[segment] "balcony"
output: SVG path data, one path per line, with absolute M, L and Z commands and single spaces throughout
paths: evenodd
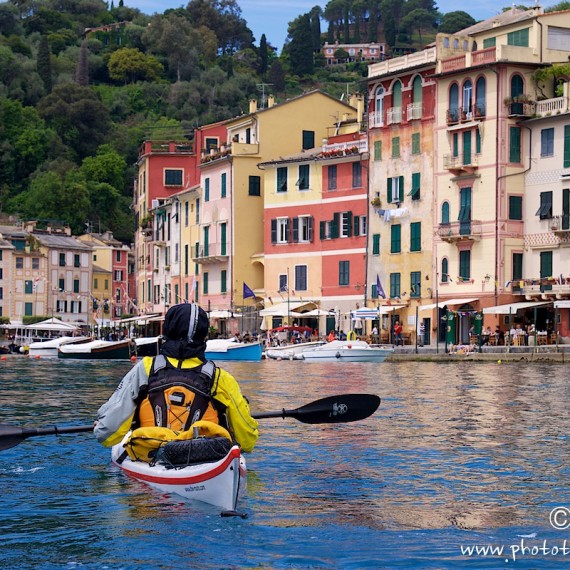
M 470 122 L 474 120 L 480 120 L 485 118 L 486 114 L 486 106 L 484 103 L 480 103 L 472 107 L 470 111 L 465 110 L 461 107 L 448 109 L 446 113 L 447 126 Z
M 206 264 L 215 263 L 229 259 L 229 246 L 226 244 L 209 244 L 205 245 L 201 244 L 197 249 L 193 247 L 192 260 L 196 263 Z
M 480 155 L 472 153 L 468 154 L 461 153 L 456 156 L 452 155 L 444 155 L 443 160 L 443 164 L 444 168 L 451 171 L 457 175 L 463 172 L 472 173 L 479 167 L 479 161 Z
M 447 224 L 439 224 L 437 230 L 437 234 L 444 242 L 453 243 L 464 241 L 478 241 L 481 239 L 482 229 L 482 224 L 480 220 L 470 220 L 472 221 L 460 222 L 455 222 Z
M 361 140 L 349 141 L 340 143 L 328 144 L 323 145 L 322 150 L 322 156 L 325 158 L 334 157 L 338 157 L 361 154 L 368 152 L 368 143 L 367 139 L 359 139 Z
M 402 122 L 402 107 L 393 107 L 388 109 L 387 114 L 387 120 L 386 122 L 388 125 L 393 124 L 397 124 Z
M 413 120 L 417 120 L 422 118 L 422 102 L 412 103 L 407 106 L 407 115 L 408 121 Z
M 510 117 L 529 118 L 533 116 L 535 112 L 535 102 L 525 95 L 520 95 L 513 98 L 507 97 L 504 101 L 507 108 L 507 115 Z
M 564 234 L 570 234 L 570 214 L 565 214 L 561 215 L 554 216 L 549 220 L 550 224 L 550 228 L 553 232 L 561 237 L 570 237 Z
M 384 125 L 383 112 L 372 112 L 370 113 L 369 114 L 369 128 L 374 128 L 383 127 Z
M 545 282 L 538 284 L 532 284 L 526 285 L 521 289 L 521 293 L 525 295 L 526 300 L 532 300 L 536 301 L 537 299 L 546 300 L 569 298 L 570 296 L 570 283 L 565 282 L 569 280 L 563 280 L 564 282 L 560 283 L 555 279 L 551 280 L 542 280 Z

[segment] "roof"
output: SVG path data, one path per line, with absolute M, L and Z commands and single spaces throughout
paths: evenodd
M 539 13 L 533 9 L 527 10 L 518 9 L 513 6 L 512 8 L 505 11 L 457 32 L 455 35 L 473 35 L 479 33 L 485 32 L 489 30 L 526 21 L 532 19 L 537 16 L 542 15 L 542 9 Z
M 299 153 L 298 153 L 259 163 L 258 166 L 265 166 L 282 163 L 297 162 L 304 162 L 309 160 L 313 160 L 320 156 L 322 152 L 322 147 L 315 147 Z
M 86 251 L 92 251 L 93 248 L 90 245 L 80 241 L 73 237 L 65 235 L 51 234 L 36 234 L 32 234 L 37 238 L 42 245 L 47 247 L 65 249 L 74 249 Z

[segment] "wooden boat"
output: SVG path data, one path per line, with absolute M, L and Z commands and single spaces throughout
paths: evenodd
M 207 341 L 206 354 L 206 358 L 213 360 L 232 361 L 260 361 L 263 351 L 261 342 L 239 342 L 234 339 L 213 339 Z
M 246 484 L 247 472 L 245 459 L 242 455 L 239 446 L 233 445 L 223 459 L 173 468 L 165 464 L 159 463 L 152 465 L 143 461 L 132 461 L 129 456 L 124 457 L 124 448 L 122 442 L 112 447 L 112 462 L 124 472 L 131 477 L 163 492 L 176 494 L 188 499 L 200 501 L 220 508 L 232 514 L 240 514 L 235 512 L 238 500 L 246 490 Z M 129 432 L 123 441 L 129 438 Z
M 95 340 L 90 342 L 78 344 L 64 344 L 58 348 L 58 357 L 70 359 L 129 359 L 131 355 L 134 351 L 130 340 L 116 341 Z
M 157 336 L 153 337 L 139 337 L 133 339 L 136 345 L 136 356 L 140 357 L 151 356 L 156 356 L 159 352 L 162 336 Z
M 92 337 L 86 336 L 71 337 L 67 336 L 63 337 L 54 338 L 44 341 L 30 343 L 28 347 L 28 353 L 30 357 L 53 357 L 58 358 L 58 348 L 66 344 L 76 344 L 85 343 L 93 340 Z
M 316 348 L 304 351 L 302 354 L 304 360 L 314 362 L 333 361 L 356 362 L 383 362 L 388 356 L 394 352 L 394 348 L 374 347 L 363 341 L 354 340 L 348 341 L 343 341 L 335 340 Z
M 266 358 L 281 360 L 288 360 L 303 359 L 303 352 L 326 344 L 325 341 L 313 341 L 315 342 L 310 342 L 295 344 L 272 347 L 266 349 L 265 354 Z

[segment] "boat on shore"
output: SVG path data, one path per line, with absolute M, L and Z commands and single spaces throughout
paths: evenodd
M 261 342 L 240 342 L 233 338 L 231 339 L 211 339 L 207 341 L 205 356 L 210 360 L 233 361 L 261 361 L 263 349 Z
M 171 493 L 212 505 L 234 514 L 236 509 L 238 499 L 242 496 L 246 489 L 247 472 L 245 459 L 242 455 L 238 445 L 233 445 L 222 459 L 182 466 L 174 466 L 161 461 L 151 464 L 141 461 L 133 461 L 130 457 L 126 456 L 123 444 L 130 434 L 128 434 L 124 440 L 111 449 L 112 463 L 118 467 L 127 475 L 165 493 Z M 190 444 L 191 440 L 179 443 Z M 200 438 L 206 443 L 208 438 Z
M 94 340 L 93 341 L 79 344 L 64 344 L 58 348 L 58 357 L 68 359 L 129 359 L 132 352 L 134 355 L 134 348 L 131 340 L 116 341 Z
M 303 355 L 304 351 L 319 347 L 325 345 L 326 341 L 313 341 L 302 343 L 270 347 L 265 350 L 265 354 L 266 358 L 280 360 L 292 360 L 303 359 Z
M 374 362 L 381 363 L 390 355 L 395 351 L 392 347 L 373 347 L 364 341 L 356 340 L 345 341 L 335 340 L 318 347 L 307 350 L 301 353 L 304 360 L 311 362 L 342 361 L 345 362 Z
M 47 357 L 58 358 L 58 348 L 61 346 L 71 344 L 79 344 L 89 342 L 93 340 L 93 338 L 89 336 L 81 336 L 75 337 L 66 336 L 62 337 L 54 338 L 45 341 L 33 342 L 28 345 L 28 355 L 31 357 Z
M 162 340 L 162 336 L 157 336 L 153 337 L 139 337 L 133 339 L 135 343 L 136 347 L 136 356 L 141 357 L 152 356 L 156 356 L 159 352 Z

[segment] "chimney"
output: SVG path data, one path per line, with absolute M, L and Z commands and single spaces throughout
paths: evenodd
M 355 96 L 356 102 L 355 106 L 357 110 L 357 122 L 362 125 L 364 113 L 364 98 L 362 94 L 358 93 Z
M 267 103 L 268 108 L 271 108 L 275 103 L 275 99 L 274 95 L 270 95 L 272 94 L 268 95 L 268 105 Z
M 26 223 L 26 228 L 25 228 L 27 232 L 33 233 L 35 229 L 37 222 L 35 221 L 29 221 L 27 222 Z
M 68 236 L 70 236 L 72 235 L 71 228 L 69 226 L 65 226 L 63 229 L 64 234 Z
M 257 110 L 257 100 L 255 99 L 251 99 L 249 102 L 249 113 L 255 113 Z

